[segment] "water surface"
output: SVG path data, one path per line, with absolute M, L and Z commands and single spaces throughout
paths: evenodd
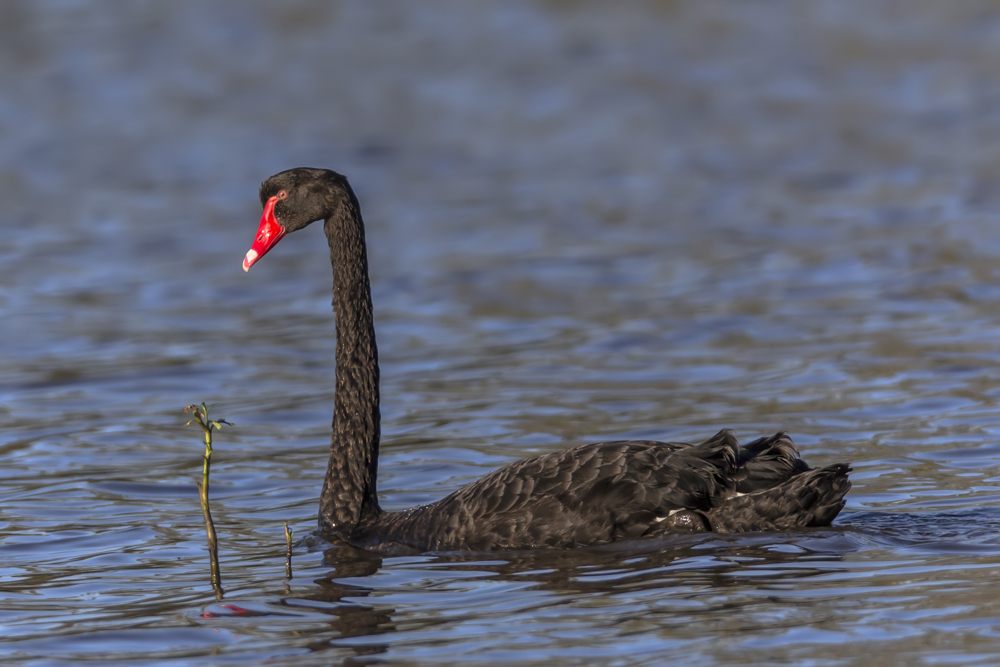
M 0 12 L 0 333 L 0 654 L 6 665 L 271 664 L 776 665 L 994 664 L 1000 643 L 995 567 L 1000 553 L 999 341 L 1000 13 L 986 3 L 496 3 L 129 3 L 8 2 Z M 590 441 L 631 437 L 700 440 L 726 425 L 745 438 L 787 429 L 813 465 L 852 461 L 854 488 L 834 527 L 791 534 L 707 535 L 570 552 L 383 558 L 310 540 L 329 439 L 334 347 L 327 256 L 319 228 L 291 236 L 247 275 L 238 268 L 260 215 L 255 188 L 271 172 L 299 165 L 328 166 L 350 175 L 367 220 L 383 382 L 382 504 L 391 510 L 434 500 L 510 460 Z M 212 486 L 226 596 L 213 595 L 195 484 L 200 468 L 200 433 L 183 427 L 182 406 L 204 400 L 235 425 L 218 435 Z M 297 534 L 293 579 L 285 581 L 283 521 Z

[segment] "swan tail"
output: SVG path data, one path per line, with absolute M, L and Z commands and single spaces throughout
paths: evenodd
M 778 486 L 764 490 L 732 497 L 704 514 L 714 532 L 731 533 L 758 531 L 777 531 L 829 525 L 845 505 L 844 497 L 851 487 L 848 475 L 851 469 L 847 464 L 835 464 L 797 474 Z

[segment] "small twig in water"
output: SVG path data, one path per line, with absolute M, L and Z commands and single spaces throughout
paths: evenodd
M 198 487 L 206 528 L 211 565 L 211 576 L 212 586 L 220 600 L 224 593 L 221 583 L 221 578 L 218 560 L 218 544 L 217 537 L 209 506 L 209 479 L 212 449 L 212 430 L 221 429 L 222 425 L 233 425 L 224 419 L 212 420 L 208 418 L 209 407 L 203 402 L 199 405 L 189 405 L 184 409 L 185 413 L 193 413 L 193 418 L 188 421 L 186 425 L 196 423 L 203 429 L 205 448 L 202 480 Z
M 289 529 L 287 520 L 284 523 L 284 528 L 286 540 L 286 562 L 285 566 L 286 572 L 286 580 L 290 580 L 292 577 L 292 542 L 293 532 Z

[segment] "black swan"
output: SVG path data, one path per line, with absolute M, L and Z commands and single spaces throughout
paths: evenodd
M 299 168 L 278 173 L 263 182 L 259 193 L 263 211 L 257 236 L 242 265 L 246 272 L 286 234 L 323 219 L 333 270 L 333 305 L 336 321 L 336 385 L 331 452 L 320 501 L 319 532 L 326 539 L 387 553 L 470 550 L 485 551 L 594 546 L 619 541 L 704 531 L 726 533 L 792 529 L 829 525 L 845 504 L 844 497 L 851 486 L 846 463 L 811 469 L 799 457 L 794 443 L 782 432 L 741 446 L 728 428 L 699 445 L 650 441 L 618 441 L 588 444 L 514 462 L 434 503 L 394 513 L 381 510 L 376 486 L 380 436 L 379 372 L 363 221 L 358 200 L 345 177 L 327 169 Z

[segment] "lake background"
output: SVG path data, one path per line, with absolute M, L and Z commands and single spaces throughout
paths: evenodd
M 201 665 L 993 665 L 1000 650 L 1000 387 L 1000 7 L 988 2 L 495 2 L 102 2 L 41 0 L 0 6 L 0 652 L 5 665 Z M 707 535 L 573 552 L 379 558 L 310 541 L 329 440 L 334 348 L 328 256 L 318 227 L 289 237 L 248 275 L 239 269 L 260 217 L 257 187 L 271 173 L 295 166 L 330 167 L 349 175 L 365 210 L 382 369 L 382 504 L 391 510 L 433 500 L 507 462 L 584 442 L 627 437 L 702 440 L 726 425 L 745 438 L 788 429 L 812 465 L 852 461 L 854 488 L 834 527 L 793 534 Z M 235 425 L 216 436 L 212 491 L 226 597 L 213 595 L 197 493 L 202 447 L 181 408 L 203 400 Z M 284 580 L 284 520 L 297 532 L 293 579 Z

